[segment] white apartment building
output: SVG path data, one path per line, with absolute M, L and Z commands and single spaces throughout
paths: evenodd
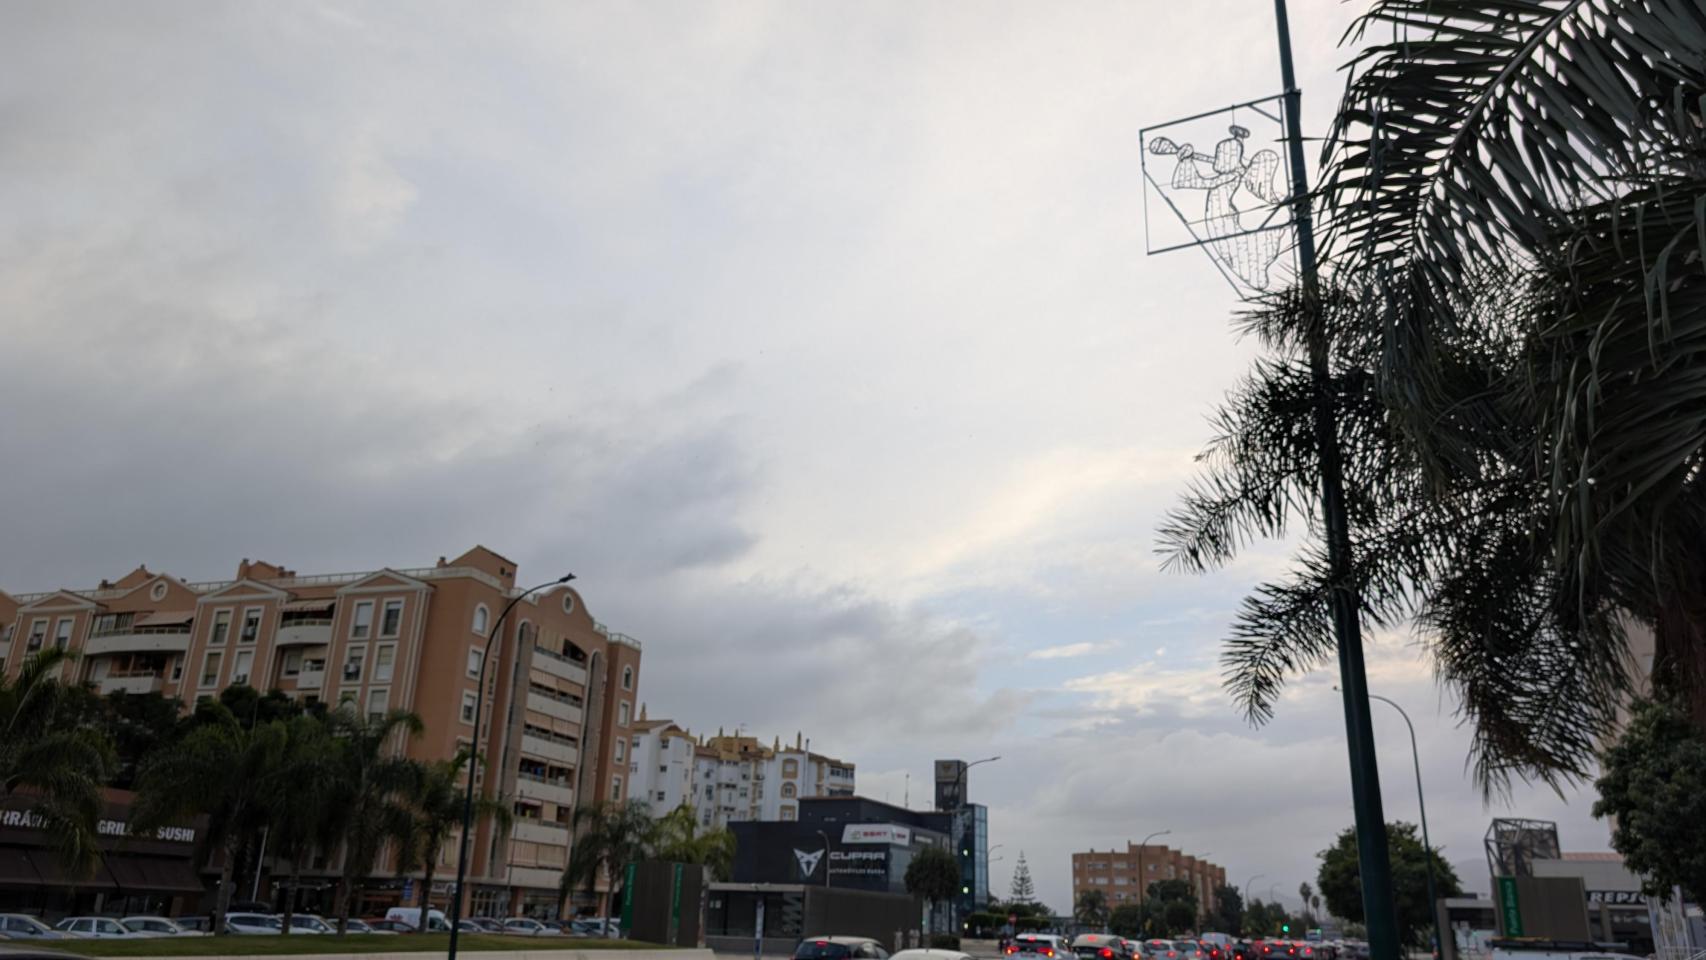
M 855 765 L 812 752 L 807 741 L 798 733 L 793 747 L 784 747 L 778 738 L 767 748 L 754 737 L 720 734 L 701 740 L 674 722 L 647 720 L 643 704 L 628 745 L 631 797 L 646 799 L 659 815 L 685 803 L 693 807 L 702 829 L 722 828 L 733 822 L 793 820 L 798 818 L 798 800 L 807 796 L 854 796 Z

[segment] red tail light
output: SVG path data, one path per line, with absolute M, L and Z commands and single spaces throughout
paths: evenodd
M 1054 957 L 1054 951 L 1052 947 L 1044 947 L 1042 950 L 1042 954 L 1046 957 Z
M 815 946 L 821 947 L 825 947 L 829 945 L 827 941 L 820 940 L 815 943 Z
M 1111 958 L 1115 955 L 1112 950 L 1108 948 L 1104 948 L 1100 950 L 1099 956 L 1103 958 Z

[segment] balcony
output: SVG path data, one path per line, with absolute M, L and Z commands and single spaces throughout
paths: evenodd
M 578 766 L 578 748 L 562 738 L 547 738 L 525 731 L 522 736 L 521 747 L 522 751 L 537 758 L 554 761 L 564 766 Z
M 557 889 L 562 879 L 563 873 L 562 868 L 548 868 L 517 866 L 510 866 L 509 871 L 509 883 L 514 886 L 526 888 Z
M 563 720 L 579 724 L 583 722 L 583 713 L 581 708 L 563 699 L 549 696 L 530 688 L 527 698 L 527 708 Z
M 518 818 L 514 820 L 510 832 L 511 839 L 536 843 L 565 846 L 569 843 L 570 833 L 568 827 L 554 822 Z
M 545 648 L 535 646 L 532 666 L 584 688 L 587 682 L 587 674 L 585 668 L 579 663 Z
M 518 773 L 515 790 L 518 798 L 548 802 L 567 807 L 573 807 L 573 789 L 566 784 L 525 773 Z
M 121 691 L 133 695 L 159 692 L 163 689 L 164 679 L 161 674 L 149 672 L 132 674 L 109 674 L 98 681 L 98 693 L 102 696 Z
M 330 618 L 314 618 L 297 620 L 281 624 L 276 633 L 275 647 L 310 645 L 324 645 L 330 642 L 332 635 L 332 622 Z
M 189 624 L 164 626 L 127 626 L 108 631 L 95 631 L 84 644 L 82 652 L 86 657 L 122 653 L 155 652 L 187 652 L 190 643 L 191 631 Z
M 317 690 L 323 688 L 325 672 L 323 668 L 310 669 L 305 667 L 296 676 L 296 690 Z

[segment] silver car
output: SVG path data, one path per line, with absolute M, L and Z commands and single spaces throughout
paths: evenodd
M 280 934 L 283 929 L 282 922 L 275 916 L 252 913 L 230 913 L 225 916 L 224 921 L 226 932 L 235 935 L 254 935 L 267 936 Z
M 65 918 L 55 925 L 55 929 L 72 937 L 82 939 L 140 939 L 150 935 L 137 934 L 127 928 L 116 919 L 104 917 L 79 916 Z
M 162 937 L 185 936 L 208 936 L 205 931 L 186 929 L 171 919 L 154 916 L 131 916 L 122 918 L 119 922 L 134 933 L 143 936 Z
M 69 939 L 68 935 L 52 929 L 37 918 L 24 914 L 8 913 L 0 915 L 0 937 L 15 940 L 48 940 Z

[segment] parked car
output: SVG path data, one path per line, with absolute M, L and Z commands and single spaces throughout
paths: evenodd
M 282 922 L 276 917 L 268 914 L 252 913 L 230 913 L 225 916 L 225 928 L 227 933 L 235 935 L 254 935 L 269 936 L 281 933 L 283 928 Z
M 138 939 L 142 937 L 123 926 L 118 920 L 112 918 L 83 916 L 64 918 L 55 925 L 55 929 L 74 938 L 85 939 Z
M 481 932 L 494 933 L 500 934 L 506 932 L 503 923 L 496 919 L 489 917 L 471 917 L 467 919 L 476 926 Z
M 384 918 L 367 918 L 363 922 L 372 932 L 396 934 L 413 933 L 416 929 L 413 925 L 403 920 Z
M 349 934 L 374 935 L 378 934 L 395 935 L 396 931 L 387 929 L 383 930 L 376 928 L 366 921 L 352 917 L 347 922 L 346 929 Z
M 914 948 L 900 951 L 891 955 L 889 960 L 972 960 L 971 956 L 960 951 L 931 948 Z
M 1047 958 L 1064 957 L 1071 953 L 1064 937 L 1051 934 L 1042 934 L 1026 933 L 1015 936 L 1005 952 L 1009 955 L 1026 958 L 1039 956 Z
M 300 933 L 316 935 L 336 934 L 336 927 L 321 917 L 311 914 L 292 914 L 291 919 L 291 930 L 293 934 Z M 275 918 L 279 921 L 279 931 L 283 930 L 283 919 L 281 915 Z
M 471 919 L 462 919 L 457 922 L 457 930 L 461 933 L 483 933 L 487 932 L 485 929 Z
M 68 939 L 68 935 L 53 929 L 35 917 L 24 914 L 9 913 L 0 915 L 0 934 L 11 940 L 45 940 Z
M 1128 942 L 1122 938 L 1107 933 L 1086 933 L 1075 937 L 1071 943 L 1071 952 L 1083 960 L 1133 960 L 1134 955 Z
M 571 921 L 572 935 L 578 936 L 611 939 L 620 939 L 623 933 L 615 920 L 603 918 L 581 918 Z
M 558 934 L 567 934 L 570 929 L 570 924 L 564 921 L 554 920 L 541 921 L 542 925 Z
M 119 922 L 135 933 L 159 937 L 182 936 L 203 936 L 208 935 L 203 931 L 187 928 L 180 923 L 168 918 L 153 916 L 133 916 L 121 918 Z
M 881 944 L 871 938 L 846 936 L 819 936 L 803 938 L 796 947 L 792 955 L 793 960 L 887 960 L 891 956 Z
M 555 936 L 560 931 L 554 930 L 537 920 L 525 917 L 512 917 L 502 921 L 504 932 L 515 935 L 534 936 Z
M 188 932 L 212 935 L 212 921 L 210 917 L 204 916 L 177 917 L 173 922 L 182 929 Z
M 420 930 L 423 926 L 421 922 L 421 909 L 417 907 L 392 907 L 387 912 L 384 919 L 406 923 L 412 930 Z M 436 909 L 428 909 L 427 914 L 428 922 L 424 928 L 430 931 L 440 930 L 448 931 L 448 921 L 443 911 Z

